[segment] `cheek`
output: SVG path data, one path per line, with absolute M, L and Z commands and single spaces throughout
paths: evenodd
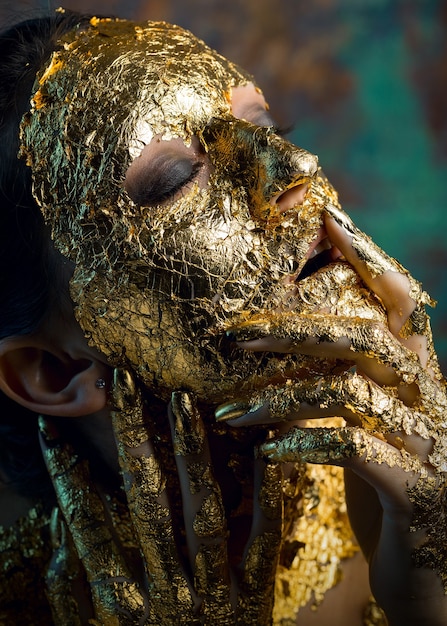
M 204 332 L 197 334 L 197 320 L 200 307 L 191 307 L 153 292 L 143 293 L 131 289 L 126 298 L 122 289 L 118 298 L 113 298 L 113 286 L 93 279 L 84 293 L 76 312 L 77 319 L 89 340 L 89 344 L 94 346 L 105 356 L 112 367 L 131 368 L 147 389 L 163 400 L 168 401 L 173 390 L 184 389 L 190 390 L 203 402 L 218 404 L 235 394 L 239 383 L 253 368 L 223 354 L 221 350 L 221 338 Z M 106 310 L 99 311 L 107 300 Z
M 117 285 L 114 279 L 96 275 L 85 285 L 73 282 L 72 297 L 78 303 L 75 314 L 90 343 L 104 355 L 111 366 L 131 368 L 147 389 L 167 402 L 174 389 L 189 389 L 203 402 L 214 404 L 225 402 L 229 398 L 248 394 L 261 383 L 279 375 L 287 364 L 283 359 L 278 363 L 260 361 L 257 354 L 239 350 L 234 344 L 226 339 L 223 329 L 236 315 L 256 312 L 254 301 L 260 290 L 252 275 L 249 279 L 242 265 L 239 273 L 224 280 L 211 276 L 208 283 L 213 286 L 214 298 L 206 297 L 187 300 L 163 289 L 142 289 L 133 284 Z M 239 289 L 240 298 L 230 297 L 225 291 L 229 282 L 235 283 L 232 289 Z M 163 279 L 169 276 L 172 285 L 175 273 L 162 271 Z M 220 294 L 214 287 L 218 283 L 223 290 Z M 266 288 L 271 290 L 271 284 L 266 280 Z M 296 364 L 291 362 L 290 367 L 296 369 Z
M 172 389 L 187 388 L 202 392 L 200 382 L 203 359 L 198 346 L 191 336 L 190 319 L 185 316 L 185 311 L 172 300 L 154 291 L 140 291 L 134 285 L 117 287 L 114 283 L 94 277 L 77 295 L 78 305 L 75 310 L 75 315 L 89 342 L 99 350 L 113 367 L 131 367 L 137 375 L 153 392 L 167 400 Z M 72 287 L 75 292 L 76 282 Z
M 167 297 L 201 300 L 206 300 L 213 304 L 220 295 L 225 294 L 229 297 L 239 297 L 239 283 L 244 273 L 246 284 L 256 255 L 261 243 L 259 234 L 246 218 L 246 212 L 240 203 L 233 200 L 230 193 L 215 193 L 211 190 L 203 191 L 197 190 L 173 205 L 149 214 L 145 222 L 146 236 L 151 245 L 146 246 L 145 255 L 148 265 L 157 276 L 155 288 L 159 290 Z M 259 264 L 263 255 L 259 255 Z
M 200 399 L 218 403 L 246 389 L 250 389 L 261 374 L 257 356 L 232 353 L 225 344 L 224 330 L 236 319 L 267 309 L 274 309 L 284 298 L 284 276 L 291 272 L 287 262 L 296 239 L 284 242 L 284 235 L 277 240 L 268 236 L 247 217 L 248 207 L 242 192 L 230 188 L 201 191 L 197 188 L 170 206 L 147 211 L 137 219 L 131 220 L 121 240 L 122 255 L 111 271 L 88 276 L 82 270 L 76 271 L 72 283 L 72 299 L 77 303 L 76 316 L 91 344 L 104 354 L 112 366 L 131 367 L 148 388 L 167 401 L 173 389 L 191 389 Z
M 172 391 L 181 389 L 193 391 L 199 401 L 212 405 L 220 404 L 233 397 L 244 397 L 269 380 L 280 384 L 285 382 L 289 372 L 303 366 L 292 359 L 290 363 L 282 358 L 279 362 L 260 360 L 257 354 L 240 350 L 224 337 L 203 331 L 195 335 L 193 314 L 198 314 L 197 308 L 189 309 L 170 300 L 156 296 L 151 292 L 145 294 L 130 290 L 128 299 L 121 292 L 119 297 L 114 298 L 113 286 L 102 280 L 94 279 L 85 290 L 75 313 L 91 345 L 96 347 L 105 356 L 112 367 L 131 368 L 138 378 L 150 392 L 165 401 L 169 401 Z

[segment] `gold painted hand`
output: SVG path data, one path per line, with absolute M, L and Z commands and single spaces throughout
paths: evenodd
M 79 570 L 85 571 L 86 582 L 70 609 L 72 622 L 78 624 L 84 606 L 91 606 L 90 623 L 122 626 L 130 624 L 271 624 L 274 582 L 281 537 L 282 511 L 282 473 L 278 463 L 255 461 L 256 496 L 254 500 L 253 523 L 242 561 L 238 567 L 229 564 L 227 524 L 219 486 L 214 478 L 205 431 L 193 398 L 185 392 L 174 392 L 168 411 L 172 435 L 171 454 L 165 442 L 160 442 L 143 395 L 128 371 L 116 370 L 113 397 L 114 404 L 113 423 L 134 538 L 140 550 L 144 574 L 137 577 L 119 540 L 120 529 L 109 513 L 107 499 L 94 482 L 87 463 L 71 444 L 61 439 L 50 421 L 41 418 L 44 456 L 57 493 L 62 516 L 58 520 L 58 539 L 50 575 L 52 583 L 50 590 L 56 615 L 61 614 L 64 598 L 73 597 L 73 562 L 79 579 Z
M 314 421 L 299 422 L 285 434 L 260 446 L 260 454 L 275 461 L 300 461 L 340 465 L 346 468 L 347 499 L 353 528 L 370 564 L 370 582 L 377 599 L 386 611 L 390 624 L 408 623 L 443 624 L 447 617 L 447 564 L 446 501 L 447 442 L 446 428 L 447 398 L 445 381 L 440 373 L 432 341 L 429 320 L 424 307 L 430 300 L 416 281 L 395 261 L 382 252 L 338 208 L 328 206 L 325 227 L 332 244 L 338 248 L 383 307 L 383 321 L 323 311 L 277 313 L 273 316 L 257 316 L 231 330 L 240 347 L 255 351 L 309 355 L 317 361 L 344 364 L 343 368 L 288 381 L 287 385 L 266 387 L 248 400 L 234 401 L 217 408 L 216 417 L 236 426 L 336 417 L 343 417 L 346 424 L 338 428 L 312 428 Z M 318 275 L 309 279 L 317 283 Z

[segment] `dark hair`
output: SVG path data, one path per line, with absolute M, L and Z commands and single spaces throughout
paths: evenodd
M 33 333 L 60 299 L 62 292 L 67 290 L 61 265 L 61 257 L 54 250 L 40 211 L 33 198 L 30 171 L 24 162 L 18 159 L 19 141 L 19 127 L 23 114 L 28 110 L 36 74 L 57 47 L 57 41 L 66 32 L 88 25 L 92 16 L 63 11 L 50 16 L 25 21 L 15 25 L 0 35 L 0 265 L 0 292 L 1 296 L 0 317 L 0 338 Z M 39 451 L 36 416 L 0 394 L 0 471 L 20 494 L 36 497 L 47 490 L 48 482 Z

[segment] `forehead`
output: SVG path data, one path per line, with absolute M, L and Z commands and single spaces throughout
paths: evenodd
M 34 98 L 34 105 L 38 108 L 55 97 L 69 101 L 73 111 L 82 111 L 86 134 L 98 128 L 98 120 L 113 119 L 122 130 L 126 126 L 139 136 L 143 131 L 166 136 L 186 136 L 214 116 L 228 110 L 232 87 L 246 83 L 252 78 L 184 29 L 162 22 L 135 23 L 124 20 L 98 19 L 94 18 L 90 28 L 84 31 L 70 33 L 60 40 L 60 48 L 39 80 L 39 89 Z

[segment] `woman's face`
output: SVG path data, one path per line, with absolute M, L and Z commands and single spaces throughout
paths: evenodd
M 317 166 L 317 158 L 277 135 L 263 97 L 249 76 L 181 29 L 164 24 L 136 25 L 125 21 L 95 20 L 90 31 L 68 36 L 41 77 L 32 110 L 22 124 L 23 150 L 33 170 L 36 197 L 51 228 L 56 246 L 76 264 L 71 286 L 76 316 L 91 344 L 98 348 L 113 366 L 130 366 L 145 385 L 163 398 L 176 388 L 192 389 L 201 399 L 217 403 L 260 386 L 327 367 L 327 363 L 298 357 L 282 358 L 241 353 L 224 334 L 227 329 L 256 315 L 273 316 L 279 309 L 353 314 L 352 303 L 356 299 L 355 315 L 371 316 L 370 304 L 359 297 L 357 276 L 345 265 L 334 262 L 339 254 L 326 238 L 322 220 L 325 208 L 338 205 L 335 193 Z

